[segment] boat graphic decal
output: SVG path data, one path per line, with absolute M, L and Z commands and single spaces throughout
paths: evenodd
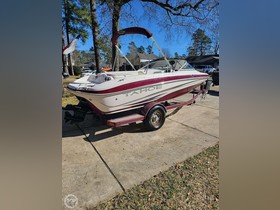
M 197 81 L 189 81 L 186 83 L 171 87 L 168 89 L 164 89 L 161 91 L 150 94 L 142 98 L 131 101 L 127 103 L 124 103 L 117 106 L 134 106 L 147 103 L 151 101 L 158 100 L 156 99 L 162 98 L 167 95 L 175 89 L 182 90 L 186 90 L 184 89 L 188 88 L 190 83 L 197 83 Z M 116 107 L 114 106 L 110 106 L 106 105 L 109 107 Z M 192 87 L 195 85 L 197 84 L 193 84 Z
M 158 99 L 163 98 L 164 96 L 169 94 L 169 91 L 176 89 L 180 89 L 177 91 L 180 91 L 185 89 L 187 88 L 183 86 L 186 86 L 186 84 L 182 84 L 184 85 L 178 85 L 180 86 L 173 87 L 169 89 L 159 92 L 149 95 L 148 96 L 144 98 L 145 99 L 137 102 L 136 102 L 137 100 L 133 102 L 133 101 L 129 103 L 123 104 L 124 105 L 136 105 L 151 102 L 149 101 L 154 101 Z
M 120 111 L 124 108 L 127 110 L 133 109 L 141 107 L 146 104 L 153 101 L 159 101 L 157 102 L 164 101 L 165 101 L 164 97 L 168 95 L 173 94 L 177 95 L 177 94 L 181 95 L 187 93 L 185 92 L 189 92 L 189 90 L 194 88 L 200 85 L 201 84 L 195 84 L 195 85 L 188 87 L 183 88 L 178 90 L 174 92 L 169 94 L 165 94 L 163 93 L 158 97 L 157 95 L 153 97 L 151 97 L 146 100 L 131 104 L 129 103 L 125 105 L 126 104 L 121 105 L 120 108 L 110 112 L 106 112 L 109 113 L 116 113 Z

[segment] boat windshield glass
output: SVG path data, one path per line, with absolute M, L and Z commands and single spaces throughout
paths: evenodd
M 157 61 L 153 61 L 140 68 L 144 70 L 149 68 L 163 70 L 170 70 L 170 67 L 165 60 L 155 60 Z M 181 70 L 194 70 L 194 68 L 184 60 L 175 59 L 173 60 L 169 60 L 169 61 L 171 65 L 173 70 L 177 70 L 176 71 L 180 69 Z

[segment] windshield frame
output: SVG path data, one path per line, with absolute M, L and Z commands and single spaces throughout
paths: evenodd
M 172 70 L 179 71 L 182 70 L 194 70 L 196 69 L 185 60 L 183 59 L 168 59 L 169 63 L 170 61 L 174 61 L 176 62 L 172 65 L 172 69 L 166 63 L 164 59 L 159 59 L 161 60 L 154 60 L 150 62 L 149 62 L 138 70 L 144 70 L 146 71 L 148 69 L 167 70 L 165 71 Z M 154 67 L 155 64 L 159 62 L 162 62 L 163 65 L 162 66 L 158 66 Z M 177 69 L 173 69 L 173 67 L 174 65 L 179 67 L 175 68 Z M 185 63 L 183 65 L 179 62 L 182 61 Z

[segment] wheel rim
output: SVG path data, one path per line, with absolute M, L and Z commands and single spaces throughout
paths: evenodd
M 156 110 L 152 115 L 150 119 L 150 122 L 152 126 L 156 128 L 160 127 L 162 122 L 163 116 L 162 112 L 158 110 Z

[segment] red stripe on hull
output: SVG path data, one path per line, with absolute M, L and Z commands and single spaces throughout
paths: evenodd
M 195 88 L 201 85 L 202 84 L 198 84 L 198 85 L 191 86 L 187 88 L 171 93 L 157 100 L 158 101 L 164 101 L 178 97 L 182 95 L 190 92 Z
M 205 77 L 209 76 L 201 75 L 183 75 L 178 76 L 173 76 L 169 77 L 157 78 L 140 81 L 134 82 L 127 84 L 122 85 L 112 88 L 100 91 L 97 91 L 83 90 L 83 92 L 88 92 L 98 94 L 103 94 L 112 93 L 116 92 L 123 91 L 135 88 L 140 88 L 138 87 L 164 82 L 175 80 L 185 79 L 192 78 L 198 78 Z

